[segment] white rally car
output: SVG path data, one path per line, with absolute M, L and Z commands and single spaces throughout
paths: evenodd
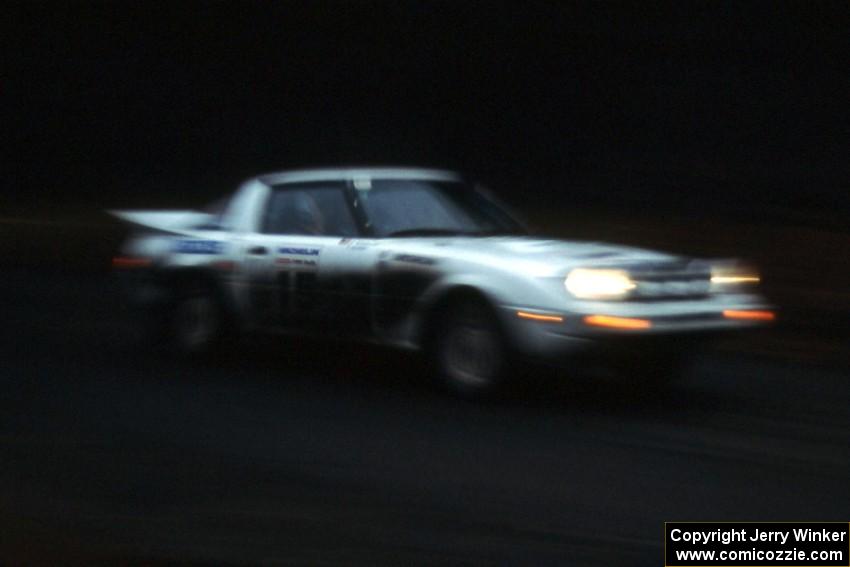
M 612 361 L 625 361 L 633 376 L 649 381 L 668 376 L 692 342 L 718 333 L 766 324 L 775 314 L 755 290 L 759 278 L 752 270 L 734 261 L 706 261 L 599 242 L 565 241 L 532 237 L 498 202 L 453 172 L 405 168 L 357 168 L 288 171 L 248 179 L 216 212 L 166 211 L 113 211 L 138 229 L 113 262 L 127 277 L 134 302 L 147 308 L 172 347 L 190 353 L 207 352 L 220 346 L 223 336 L 249 331 L 267 331 L 357 339 L 422 350 L 434 364 L 436 375 L 455 392 L 471 395 L 492 391 L 513 375 L 511 363 L 520 355 L 563 364 L 587 353 L 603 353 Z

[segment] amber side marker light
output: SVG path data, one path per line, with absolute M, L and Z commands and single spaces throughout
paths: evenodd
M 125 257 L 114 257 L 112 260 L 112 266 L 116 268 L 132 268 L 145 267 L 151 265 L 151 260 L 145 258 Z
M 550 315 L 538 314 L 521 311 L 517 311 L 516 314 L 519 318 L 538 321 L 545 322 L 563 322 L 564 318 L 560 316 L 554 315 Z
M 728 319 L 754 320 L 765 321 L 771 321 L 775 320 L 775 314 L 770 311 L 748 310 L 723 310 L 723 316 Z
M 588 325 L 612 328 L 638 330 L 651 328 L 652 324 L 649 320 L 641 319 L 620 317 L 600 315 L 592 315 L 584 317 L 584 322 Z

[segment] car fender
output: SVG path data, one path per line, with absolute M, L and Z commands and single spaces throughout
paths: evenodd
M 507 330 L 508 325 L 503 314 L 504 310 L 500 308 L 507 300 L 492 277 L 488 277 L 483 274 L 453 274 L 436 281 L 422 294 L 411 316 L 412 342 L 421 348 L 427 339 L 427 334 L 444 303 L 462 294 L 474 294 L 489 304 Z

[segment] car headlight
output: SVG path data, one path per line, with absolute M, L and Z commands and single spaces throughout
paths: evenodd
M 736 290 L 742 287 L 757 285 L 760 281 L 760 277 L 756 269 L 745 264 L 734 263 L 712 265 L 711 274 L 711 280 L 712 288 L 717 291 L 729 291 Z
M 591 269 L 579 268 L 571 271 L 565 279 L 565 286 L 568 292 L 579 299 L 619 299 L 625 297 L 629 291 L 635 289 L 636 285 L 626 271 L 617 269 Z

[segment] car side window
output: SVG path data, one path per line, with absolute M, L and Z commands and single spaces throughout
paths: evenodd
M 357 236 L 357 227 L 345 197 L 344 186 L 323 184 L 293 185 L 273 187 L 267 205 L 262 223 L 261 232 L 268 234 L 318 235 L 331 236 Z
M 438 188 L 429 183 L 413 180 L 380 180 L 372 182 L 372 189 L 360 197 L 377 235 L 386 235 L 401 230 L 424 228 L 455 230 L 462 230 L 468 226 L 470 222 L 467 214 L 453 203 Z

